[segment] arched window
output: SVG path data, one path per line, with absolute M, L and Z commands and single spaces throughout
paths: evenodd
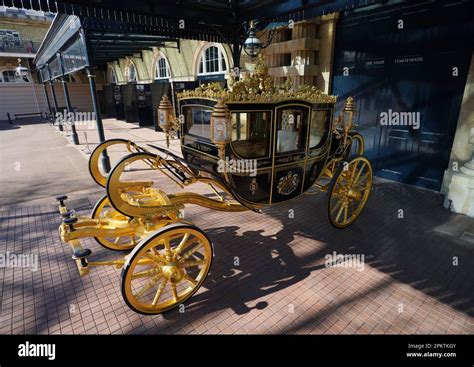
M 128 82 L 133 82 L 137 81 L 137 76 L 136 69 L 134 64 L 130 64 L 130 66 L 128 68 L 128 73 L 127 71 L 128 78 Z
M 28 83 L 32 81 L 30 75 L 24 76 L 18 75 L 14 67 L 10 67 L 2 70 L 0 70 L 0 82 L 8 83 L 17 82 L 21 83 L 25 82 Z
M 211 46 L 202 51 L 199 67 L 198 75 L 215 74 L 219 74 L 224 73 L 227 69 L 226 61 L 223 54 L 217 46 Z
M 164 57 L 160 57 L 157 62 L 156 65 L 156 70 L 155 79 L 166 79 L 170 77 L 170 74 L 168 64 L 165 58 Z
M 116 74 L 114 69 L 111 67 L 109 67 L 108 70 L 108 76 L 107 74 L 108 82 L 111 84 L 116 84 L 117 82 Z

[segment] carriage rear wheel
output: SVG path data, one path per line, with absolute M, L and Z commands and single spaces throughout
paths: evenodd
M 171 310 L 187 300 L 200 288 L 208 273 L 212 262 L 213 252 L 211 241 L 203 231 L 192 225 L 181 223 L 174 223 L 158 230 L 142 240 L 139 244 L 131 253 L 126 262 L 122 271 L 122 284 L 121 289 L 124 300 L 131 309 L 141 314 L 159 314 Z
M 361 213 L 365 206 L 372 188 L 373 176 L 372 167 L 370 162 L 366 157 L 358 155 L 341 164 L 333 177 L 329 187 L 326 205 L 327 213 L 330 223 L 337 228 L 343 228 L 347 227 L 353 223 Z
M 140 239 L 138 236 L 132 235 L 126 235 L 128 236 L 108 237 L 94 237 L 95 240 L 102 246 L 110 250 L 119 251 L 128 251 L 136 246 Z M 91 215 L 91 219 L 108 219 L 112 221 L 115 220 L 128 220 L 130 219 L 117 211 L 111 206 L 109 201 L 107 195 L 103 195 L 99 200 L 94 207 Z

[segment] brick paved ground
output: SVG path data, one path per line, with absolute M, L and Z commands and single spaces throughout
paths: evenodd
M 186 217 L 208 233 L 213 241 L 216 255 L 211 272 L 203 287 L 186 305 L 186 313 L 172 311 L 164 315 L 141 316 L 128 309 L 120 295 L 120 271 L 110 267 L 92 269 L 90 276 L 80 278 L 68 246 L 60 243 L 57 230 L 60 221 L 56 209 L 48 199 L 0 209 L 0 252 L 39 254 L 39 269 L 35 272 L 28 268 L 0 268 L 0 333 L 54 333 L 71 334 L 89 333 L 306 333 L 325 334 L 474 333 L 474 255 L 474 220 L 442 209 L 442 197 L 436 193 L 378 179 L 364 214 L 351 228 L 338 230 L 330 226 L 324 212 L 324 195 L 304 196 L 293 201 L 266 209 L 263 214 L 245 213 L 229 214 L 191 206 L 186 210 Z M 360 254 L 366 256 L 364 269 L 325 266 L 325 256 L 334 252 L 341 254 Z M 99 189 L 72 193 L 68 206 L 88 214 L 103 190 Z M 95 260 L 113 259 L 120 255 L 102 248 L 92 240 L 85 240 L 85 245 L 93 250 Z M 173 185 L 156 174 L 157 186 L 170 191 Z M 288 217 L 289 209 L 294 209 L 294 219 Z M 398 219 L 399 209 L 403 209 L 404 218 Z M 240 265 L 233 265 L 237 257 Z

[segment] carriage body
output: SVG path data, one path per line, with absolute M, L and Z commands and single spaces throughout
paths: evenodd
M 320 176 L 331 153 L 332 140 L 332 123 L 334 115 L 334 103 L 313 103 L 298 99 L 290 99 L 273 102 L 227 102 L 232 121 L 231 142 L 225 146 L 225 162 L 220 161 L 217 147 L 211 140 L 210 122 L 212 110 L 217 101 L 203 98 L 186 98 L 180 100 L 180 112 L 184 119 L 180 135 L 182 155 L 186 161 L 223 176 L 222 166 L 226 164 L 228 184 L 249 204 L 266 205 L 282 202 L 299 196 L 311 187 Z

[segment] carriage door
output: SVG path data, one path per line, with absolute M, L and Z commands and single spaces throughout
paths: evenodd
M 273 153 L 273 165 L 272 194 L 271 203 L 275 203 L 285 201 L 301 194 L 303 186 L 305 165 L 305 155 L 306 147 L 308 122 L 310 107 L 304 104 L 286 104 L 277 107 L 275 115 L 275 127 Z

